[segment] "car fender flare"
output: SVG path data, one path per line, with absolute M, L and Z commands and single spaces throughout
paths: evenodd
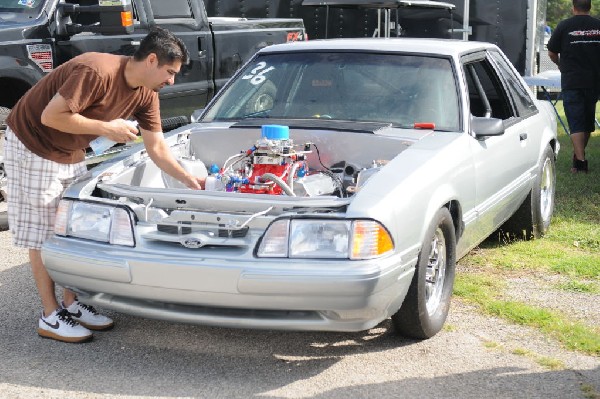
M 450 213 L 452 214 L 457 234 L 456 239 L 458 240 L 462 230 L 460 221 L 462 218 L 462 213 L 460 205 L 460 201 L 457 200 L 458 196 L 455 189 L 449 184 L 443 184 L 432 191 L 430 198 L 425 211 L 425 217 L 422 224 L 422 228 L 420 232 L 420 242 L 423 242 L 429 223 L 433 218 L 439 209 L 443 207 L 451 207 L 451 204 L 456 203 L 458 206 L 454 209 L 450 209 Z
M 0 78 L 9 78 L 21 80 L 32 86 L 46 75 L 37 69 L 34 65 L 29 62 L 25 65 L 23 65 L 23 60 L 19 61 L 13 57 L 9 56 L 0 56 Z
M 550 119 L 552 123 L 546 126 L 541 133 L 541 142 L 544 144 L 540 146 L 539 151 L 538 158 L 540 158 L 545 150 L 546 144 L 550 144 L 554 151 L 557 157 L 560 146 L 558 144 L 558 135 L 557 131 L 558 127 L 557 124 L 558 122 L 556 112 L 552 104 L 548 101 L 538 101 L 536 103 L 540 110 L 540 112 L 544 113 L 546 117 Z

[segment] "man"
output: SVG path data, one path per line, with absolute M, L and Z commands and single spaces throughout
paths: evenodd
M 73 292 L 64 289 L 62 305 L 58 303 L 55 294 L 55 284 L 45 269 L 40 250 L 44 241 L 53 234 L 56 209 L 62 193 L 69 183 L 86 172 L 84 161 L 85 150 L 93 139 L 103 136 L 116 142 L 124 143 L 136 139 L 137 129 L 124 119 L 133 118 L 139 123 L 142 139 L 150 157 L 160 168 L 192 189 L 202 189 L 203 180 L 189 174 L 175 160 L 163 138 L 159 108 L 158 92 L 163 86 L 173 84 L 174 77 L 188 60 L 188 53 L 182 41 L 165 29 L 155 28 L 145 37 L 133 57 L 96 53 L 86 53 L 76 57 L 56 69 L 42 79 L 21 98 L 7 119 L 5 162 L 8 178 L 8 204 L 9 224 L 15 246 L 28 248 L 32 271 L 43 307 L 38 326 L 38 335 L 66 342 L 82 342 L 92 339 L 92 330 L 101 330 L 113 327 L 113 320 L 100 314 L 92 307 L 79 302 Z
M 600 20 L 590 16 L 591 0 L 573 0 L 573 16 L 559 23 L 551 37 L 547 45 L 549 56 L 553 62 L 557 64 L 561 72 L 561 81 L 563 104 L 569 126 L 570 136 L 574 151 L 572 169 L 573 173 L 588 173 L 588 164 L 585 154 L 585 149 L 592 133 L 595 129 L 595 109 L 600 87 Z

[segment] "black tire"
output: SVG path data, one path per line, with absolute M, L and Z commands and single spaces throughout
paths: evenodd
M 5 121 L 7 117 L 11 110 L 5 107 L 0 107 L 0 231 L 8 230 L 8 219 L 6 203 L 6 178 L 4 164 L 4 149 L 5 141 L 4 139 L 6 126 Z
M 555 167 L 555 157 L 552 148 L 548 145 L 543 153 L 537 173 L 531 191 L 523 203 L 511 218 L 510 217 L 500 229 L 501 236 L 509 240 L 541 238 L 548 230 L 550 225 L 555 203 L 556 172 Z
M 186 116 L 182 115 L 182 116 L 169 117 L 161 119 L 162 130 L 163 132 L 167 132 L 186 125 L 190 123 L 190 119 Z
M 391 317 L 397 332 L 401 335 L 412 338 L 421 339 L 430 338 L 441 330 L 448 314 L 455 275 L 456 253 L 456 238 L 454 225 L 451 214 L 447 208 L 441 208 L 435 215 L 428 229 L 419 255 L 415 273 L 410 287 L 402 305 L 398 312 Z

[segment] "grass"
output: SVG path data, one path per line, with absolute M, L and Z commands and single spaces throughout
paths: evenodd
M 559 123 L 559 140 L 561 147 L 556 166 L 557 180 L 555 211 L 550 229 L 544 238 L 539 240 L 507 242 L 500 237 L 492 236 L 459 262 L 474 271 L 467 274 L 458 273 L 455 288 L 455 295 L 475 304 L 483 311 L 517 324 L 533 327 L 561 342 L 565 348 L 600 357 L 600 329 L 590 327 L 555 310 L 503 299 L 503 293 L 506 286 L 505 277 L 515 275 L 549 275 L 560 276 L 561 282 L 555 285 L 555 289 L 586 294 L 597 294 L 600 290 L 600 134 L 598 130 L 593 134 L 586 151 L 591 173 L 574 175 L 570 173 L 572 147 L 569 139 Z M 556 106 L 560 115 L 565 119 L 560 101 Z M 561 367 L 550 364 L 546 367 Z

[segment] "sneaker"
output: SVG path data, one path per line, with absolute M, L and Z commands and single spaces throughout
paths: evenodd
M 85 327 L 91 330 L 106 330 L 112 328 L 114 324 L 112 319 L 98 313 L 94 307 L 80 302 L 76 299 L 71 305 L 67 307 L 62 303 L 63 308 L 65 308 L 73 319 Z
M 43 312 L 38 322 L 38 334 L 43 337 L 54 339 L 60 341 L 73 343 L 84 342 L 92 339 L 92 332 L 71 318 L 69 312 L 64 309 L 59 308 L 46 317 L 44 317 Z

